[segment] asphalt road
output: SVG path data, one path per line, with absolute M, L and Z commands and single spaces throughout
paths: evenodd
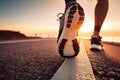
M 50 80 L 51 78 L 63 62 L 64 60 L 63 58 L 59 56 L 57 49 L 56 39 L 40 39 L 40 40 L 24 41 L 1 43 L 0 44 L 0 80 Z M 119 80 L 120 78 L 120 66 L 118 65 L 120 60 L 120 56 L 119 51 L 120 53 L 120 47 L 106 44 L 104 44 L 105 50 L 98 52 L 90 51 L 89 49 L 89 45 L 90 47 L 89 41 L 85 41 L 84 44 L 93 69 L 93 71 L 97 80 Z
M 104 50 L 100 51 L 92 51 L 88 48 L 90 48 L 90 41 L 88 40 L 84 40 L 84 43 L 88 56 L 92 66 L 94 74 L 97 80 L 120 80 L 120 47 L 118 46 L 111 45 L 107 44 L 103 44 L 104 46 Z
M 27 41 L 17 42 L 13 43 L 13 42 L 4 43 L 0 44 L 0 80 L 50 80 L 51 78 L 57 70 L 62 63 L 63 63 L 64 59 L 61 57 L 59 55 L 57 51 L 56 40 L 54 39 L 39 39 L 41 40 L 33 41 Z

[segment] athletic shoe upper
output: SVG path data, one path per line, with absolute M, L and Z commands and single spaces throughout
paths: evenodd
M 103 37 L 97 36 L 92 36 L 91 41 L 91 48 L 89 49 L 94 50 L 99 50 L 99 51 L 103 49 L 103 47 L 101 39 Z
M 63 15 L 62 16 L 61 15 L 59 19 L 60 23 L 59 32 L 57 41 L 58 43 L 59 39 L 64 27 L 68 27 L 66 28 L 72 27 L 70 26 L 76 27 L 77 32 L 79 28 L 82 24 L 84 20 L 84 11 L 82 7 L 75 1 L 70 1 L 67 5 L 67 6 Z

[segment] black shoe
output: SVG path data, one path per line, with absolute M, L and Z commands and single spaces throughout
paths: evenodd
M 103 47 L 101 39 L 103 37 L 97 36 L 92 36 L 91 41 L 91 45 L 90 50 L 99 51 L 100 51 L 104 48 Z

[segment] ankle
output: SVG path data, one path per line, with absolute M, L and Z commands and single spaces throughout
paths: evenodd
M 99 36 L 99 31 L 94 31 L 93 36 Z

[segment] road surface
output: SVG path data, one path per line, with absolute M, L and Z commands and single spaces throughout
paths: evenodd
M 97 80 L 120 80 L 120 65 L 118 65 L 120 62 L 120 53 L 119 55 L 120 51 L 120 47 L 118 46 L 111 45 L 107 44 L 103 44 L 105 49 L 101 51 L 93 51 L 89 50 L 90 46 L 90 41 L 88 40 L 84 40 L 84 44 L 87 52 L 88 54 L 88 56 L 90 60 L 93 70 L 95 76 Z
M 41 39 L 39 40 L 26 41 L 12 42 L 5 42 L 0 44 L 0 80 L 50 80 L 51 78 L 57 70 L 62 63 L 63 63 L 64 59 L 61 57 L 59 55 L 57 51 L 56 40 L 54 39 Z
M 63 58 L 59 56 L 57 49 L 56 39 L 41 39 L 40 40 L 30 41 L 14 42 L 0 43 L 0 80 L 50 80 L 51 78 L 61 65 L 62 64 L 64 60 Z M 100 52 L 93 52 L 89 50 L 89 41 L 85 41 L 84 44 L 93 69 L 94 74 L 97 79 L 98 80 L 120 80 L 120 66 L 116 63 L 119 63 L 120 59 L 119 53 L 120 51 L 120 47 L 111 45 L 104 44 L 105 50 Z

